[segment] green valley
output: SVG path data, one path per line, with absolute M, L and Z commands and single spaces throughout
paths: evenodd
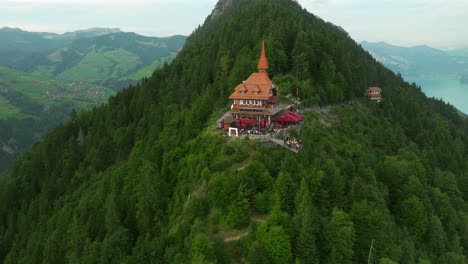
M 6 170 L 11 162 L 34 143 L 40 139 L 44 133 L 67 119 L 72 110 L 78 111 L 82 109 L 88 109 L 106 101 L 108 97 L 115 93 L 114 91 L 105 87 L 86 83 L 68 82 L 53 80 L 46 78 L 0 66 L 0 144 L 6 148 L 0 152 L 0 175 Z
M 21 108 L 25 108 L 19 102 L 15 102 L 15 97 L 24 97 L 31 101 L 45 106 L 45 107 L 54 105 L 67 104 L 73 105 L 79 109 L 88 108 L 104 101 L 115 92 L 105 87 L 84 83 L 60 81 L 42 77 L 0 66 L 0 88 L 3 99 L 8 100 L 10 105 Z M 27 106 L 22 113 L 23 117 L 28 115 L 33 117 L 35 113 L 27 110 Z M 11 115 L 6 117 L 16 118 L 19 116 Z
M 83 109 L 89 109 L 104 102 L 118 90 L 150 76 L 154 70 L 171 61 L 185 42 L 185 37 L 181 36 L 162 38 L 146 37 L 131 33 L 118 32 L 114 29 L 92 29 L 59 35 L 27 32 L 16 29 L 0 29 L 0 36 L 5 42 L 0 47 L 0 52 L 10 53 L 14 41 L 19 41 L 24 44 L 16 48 L 13 53 L 18 59 L 7 61 L 5 65 L 13 65 L 13 67 L 0 66 L 0 175 L 8 168 L 11 163 L 50 129 L 67 120 L 72 109 L 78 112 Z

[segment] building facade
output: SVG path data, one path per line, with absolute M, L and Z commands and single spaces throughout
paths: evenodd
M 370 99 L 378 102 L 382 101 L 382 89 L 378 87 L 371 87 L 366 90 L 366 96 Z
M 278 103 L 277 97 L 278 93 L 278 89 L 268 76 L 268 63 L 265 51 L 265 45 L 262 41 L 262 46 L 261 53 L 258 64 L 258 72 L 252 73 L 249 78 L 238 85 L 234 89 L 234 91 L 229 98 L 232 102 L 230 113 L 232 118 L 237 120 L 242 119 L 253 119 L 266 123 L 270 124 L 273 117 L 281 110 Z

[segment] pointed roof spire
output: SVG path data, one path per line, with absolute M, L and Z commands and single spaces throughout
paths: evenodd
M 263 40 L 262 42 L 262 46 L 261 55 L 258 64 L 258 68 L 259 72 L 265 72 L 268 68 L 268 63 L 265 52 L 265 44 Z

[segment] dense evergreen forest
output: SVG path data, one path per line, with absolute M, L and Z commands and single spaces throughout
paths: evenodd
M 312 15 L 291 0 L 222 0 L 202 27 L 195 30 L 175 60 L 136 85 L 123 90 L 109 99 L 108 104 L 80 113 L 69 122 L 55 129 L 16 163 L 10 175 L 0 180 L 0 259 L 5 263 L 359 263 L 467 263 L 468 248 L 468 124 L 454 108 L 440 101 L 426 98 L 419 87 L 409 84 L 379 64 L 341 29 Z M 230 140 L 214 129 L 214 120 L 229 107 L 228 97 L 234 87 L 254 71 L 263 38 L 266 45 L 270 74 L 283 95 L 300 90 L 303 106 L 326 105 L 357 99 L 354 104 L 334 107 L 328 114 L 306 113 L 304 126 L 297 136 L 304 140 L 304 148 L 299 154 L 251 140 Z M 384 90 L 384 101 L 379 104 L 360 99 L 365 89 L 376 84 Z

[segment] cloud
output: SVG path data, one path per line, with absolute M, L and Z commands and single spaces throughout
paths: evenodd
M 372 41 L 385 41 L 396 44 L 407 46 L 425 44 L 442 48 L 449 46 L 468 46 L 468 37 L 465 33 L 465 26 L 468 22 L 468 0 L 453 0 L 449 1 L 443 0 L 381 0 L 377 1 L 373 0 L 301 0 L 301 5 L 319 17 L 342 27 L 357 41 L 367 40 Z
M 191 0 L 0 0 L 0 10 L 9 11 L 15 11 L 19 12 L 24 11 L 31 11 L 45 9 L 51 9 L 61 7 L 66 7 L 73 8 L 77 7 L 86 8 L 103 8 L 111 10 L 126 10 L 131 9 L 154 8 L 162 8 L 169 5 L 187 6 L 192 4 L 215 3 L 217 0 L 198 0 L 195 2 Z
M 217 0 L 0 0 L 0 26 L 13 26 L 36 31 L 42 31 L 61 32 L 97 26 L 114 27 L 150 35 L 188 34 L 209 15 Z M 426 44 L 440 47 L 447 46 L 468 46 L 468 41 L 465 26 L 468 22 L 468 0 L 351 0 L 297 0 L 302 6 L 321 18 L 344 28 L 355 40 L 383 41 L 403 45 L 411 45 Z M 168 21 L 177 21 L 177 23 L 168 23 Z
M 189 34 L 204 20 L 214 6 L 215 0 L 201 0 L 197 1 L 185 0 L 78 0 L 0 0 L 0 26 L 17 27 L 25 30 L 60 33 L 93 27 L 118 27 L 125 31 L 130 31 L 149 36 L 168 36 L 176 34 Z M 174 23 L 167 21 L 178 21 Z
M 10 21 L 12 22 L 4 22 L 0 23 L 0 28 L 3 27 L 19 28 L 23 30 L 34 32 L 57 32 L 62 33 L 67 31 L 71 31 L 67 27 L 63 25 L 53 24 L 54 25 L 48 24 L 39 24 L 25 23 L 21 23 Z
M 300 1 L 300 4 L 304 6 L 319 6 L 329 4 L 330 0 L 302 0 L 304 1 Z
M 189 3 L 193 3 L 193 0 L 97 0 L 34 0 L 2 0 L 0 6 L 25 5 L 45 6 L 58 5 L 67 5 L 76 6 L 80 5 L 89 6 L 100 6 L 105 5 L 110 7 L 115 6 L 128 6 L 151 5 L 169 4 L 168 3 L 174 4 Z M 197 2 L 207 3 L 215 2 L 215 0 L 198 0 Z

